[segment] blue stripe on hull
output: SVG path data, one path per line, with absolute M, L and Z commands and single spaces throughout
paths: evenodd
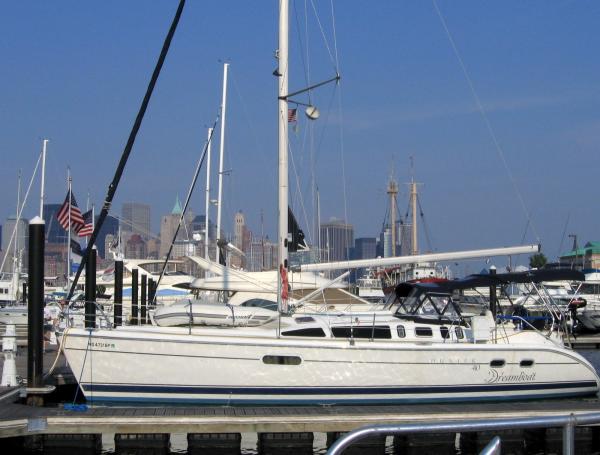
M 87 401 L 99 403 L 113 403 L 122 405 L 127 403 L 144 404 L 150 405 L 154 404 L 211 405 L 240 405 L 244 406 L 257 405 L 386 405 L 413 404 L 442 403 L 477 402 L 497 402 L 534 400 L 558 398 L 571 398 L 595 395 L 593 391 L 585 392 L 562 392 L 558 394 L 512 395 L 495 395 L 474 397 L 456 396 L 452 397 L 410 398 L 391 398 L 339 399 L 302 399 L 296 400 L 274 399 L 234 399 L 188 398 L 170 397 L 166 398 L 148 397 L 122 397 L 118 396 L 86 397 Z
M 134 385 L 112 384 L 82 384 L 83 390 L 87 392 L 140 393 L 145 394 L 153 393 L 160 394 L 168 394 L 239 395 L 343 395 L 420 394 L 457 393 L 527 391 L 557 389 L 592 388 L 598 387 L 595 381 L 578 381 L 576 382 L 546 383 L 466 385 L 456 386 L 420 386 L 376 387 L 228 387 L 217 386 L 207 387 L 164 385 Z
M 597 391 L 596 381 L 531 384 L 518 384 L 421 387 L 388 387 L 366 388 L 349 387 L 335 388 L 304 388 L 282 387 L 278 388 L 242 387 L 229 388 L 223 387 L 184 387 L 180 386 L 89 384 L 82 384 L 87 400 L 95 402 L 168 403 L 193 404 L 238 405 L 281 405 L 285 404 L 306 405 L 343 404 L 400 404 L 421 403 L 525 400 L 547 398 L 563 398 L 594 395 Z M 169 397 L 157 397 L 156 394 L 167 394 Z M 444 397 L 434 396 L 440 394 L 452 394 Z M 377 397 L 373 395 L 389 395 L 385 398 Z M 476 392 L 479 396 L 465 396 Z M 221 398 L 228 395 L 237 398 Z M 517 394 L 507 392 L 530 392 Z M 103 396 L 93 396 L 94 392 Z M 356 398 L 348 398 L 349 394 Z M 127 396 L 116 395 L 125 393 Z M 291 397 L 286 399 L 281 396 Z

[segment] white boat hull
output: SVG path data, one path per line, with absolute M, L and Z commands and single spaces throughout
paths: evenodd
M 592 366 L 575 352 L 554 346 L 451 343 L 440 345 L 345 339 L 280 339 L 273 337 L 254 337 L 190 334 L 184 328 L 166 328 L 159 331 L 140 328 L 121 328 L 116 330 L 96 330 L 91 334 L 83 329 L 69 329 L 64 336 L 64 352 L 71 367 L 89 401 L 218 403 L 223 404 L 318 404 L 393 403 L 525 399 L 592 395 L 598 392 L 598 377 Z M 505 361 L 503 368 L 492 368 L 489 363 L 500 359 Z M 525 367 L 519 363 L 533 359 L 533 366 Z

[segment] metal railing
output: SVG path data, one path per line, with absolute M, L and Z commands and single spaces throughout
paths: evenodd
M 339 438 L 328 450 L 327 455 L 339 455 L 352 444 L 362 439 L 374 436 L 420 433 L 442 433 L 447 432 L 454 433 L 513 429 L 563 427 L 562 451 L 563 455 L 575 455 L 574 442 L 575 426 L 600 424 L 600 412 L 584 414 L 573 414 L 543 417 L 500 419 L 484 419 L 430 423 L 420 423 L 393 425 L 377 425 L 363 427 L 352 431 Z

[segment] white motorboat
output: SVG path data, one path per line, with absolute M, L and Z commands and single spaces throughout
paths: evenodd
M 382 280 L 378 278 L 371 270 L 368 270 L 367 274 L 357 280 L 356 284 L 359 297 L 367 301 L 375 303 L 382 303 L 385 299 L 385 295 L 383 288 Z
M 600 380 L 592 365 L 581 356 L 563 345 L 559 324 L 548 333 L 520 330 L 509 320 L 498 327 L 489 315 L 462 317 L 447 294 L 428 296 L 418 288 L 404 300 L 399 299 L 387 312 L 355 315 L 290 315 L 285 312 L 289 290 L 287 252 L 288 234 L 287 219 L 288 36 L 288 1 L 282 0 L 280 4 L 280 43 L 278 51 L 279 107 L 279 228 L 278 319 L 261 325 L 252 327 L 193 326 L 183 327 L 136 326 L 93 329 L 67 328 L 62 337 L 62 349 L 85 397 L 91 401 L 115 401 L 266 404 L 389 403 L 524 399 L 593 395 L 597 393 Z
M 172 303 L 178 299 L 191 296 L 189 285 L 194 279 L 194 277 L 183 272 L 179 268 L 183 263 L 182 261 L 170 260 L 167 265 L 167 269 L 160 282 L 159 288 L 157 290 L 157 302 L 162 303 Z M 123 301 L 129 304 L 131 300 L 132 278 L 132 273 L 134 269 L 138 271 L 138 277 L 145 275 L 148 280 L 152 279 L 157 282 L 160 275 L 160 270 L 164 264 L 164 260 L 148 259 L 123 259 Z M 111 296 L 114 292 L 115 279 L 114 274 L 114 267 L 110 267 L 97 277 L 97 285 L 101 285 L 105 287 L 105 293 Z

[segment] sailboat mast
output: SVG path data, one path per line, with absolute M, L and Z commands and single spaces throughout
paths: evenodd
M 412 216 L 411 227 L 411 255 L 417 255 L 419 250 L 418 247 L 417 231 L 418 233 L 417 224 L 417 183 L 414 176 L 415 175 L 414 168 L 414 158 L 411 154 L 410 158 L 411 183 L 409 184 L 410 188 L 410 200 Z
M 261 252 L 262 250 L 261 264 L 260 271 L 264 271 L 265 269 L 265 253 L 264 232 L 264 215 L 262 207 L 261 210 L 260 214 L 261 224 Z
M 279 163 L 278 170 L 279 175 L 278 208 L 278 232 L 279 268 L 280 272 L 278 282 L 278 307 L 282 310 L 282 285 L 283 277 L 287 274 L 288 260 L 287 238 L 288 234 L 288 104 L 287 97 L 288 93 L 289 55 L 288 47 L 289 5 L 288 0 L 280 0 L 279 31 L 278 67 L 279 95 L 279 132 L 278 159 Z
M 43 219 L 43 213 L 44 203 L 45 193 L 44 195 L 45 187 L 45 167 L 46 155 L 48 139 L 43 139 L 42 156 L 41 180 L 40 188 L 41 186 L 40 193 L 40 218 Z
M 220 142 L 219 178 L 218 183 L 218 194 L 217 217 L 217 232 L 216 236 L 219 240 L 221 229 L 222 198 L 222 188 L 224 151 L 225 131 L 226 110 L 227 88 L 228 63 L 225 63 L 223 73 L 223 87 L 221 111 Z M 216 250 L 216 262 L 219 263 L 220 255 L 218 243 L 217 241 L 215 246 Z
M 18 175 L 17 200 L 16 228 L 15 229 L 15 239 L 13 253 L 13 277 L 17 272 L 18 267 L 19 245 L 19 230 L 21 210 L 20 202 L 21 182 L 21 171 L 19 168 Z
M 19 256 L 18 243 L 19 234 L 20 216 L 22 209 L 20 205 L 21 179 L 21 170 L 18 170 L 18 177 L 17 200 L 17 208 L 15 228 L 13 231 L 14 239 L 13 261 L 12 270 L 12 294 L 16 302 L 19 298 L 19 285 L 21 264 Z
M 411 200 L 412 222 L 412 248 L 411 255 L 415 255 L 418 254 L 417 233 L 417 183 L 412 179 L 411 186 Z
M 390 218 L 391 240 L 391 256 L 396 256 L 397 232 L 397 227 L 396 223 L 397 217 L 396 210 L 397 202 L 398 186 L 395 180 L 392 172 L 388 186 L 387 192 L 390 197 Z
M 210 181 L 211 159 L 211 148 L 213 128 L 208 128 L 207 161 L 206 177 L 205 202 L 205 248 L 204 255 L 206 260 L 209 260 L 209 226 L 210 192 Z
M 322 262 L 322 252 L 321 235 L 321 231 L 320 224 L 321 226 L 320 211 L 320 196 L 319 189 L 317 186 L 316 190 L 317 210 L 317 234 L 318 256 L 318 262 Z

